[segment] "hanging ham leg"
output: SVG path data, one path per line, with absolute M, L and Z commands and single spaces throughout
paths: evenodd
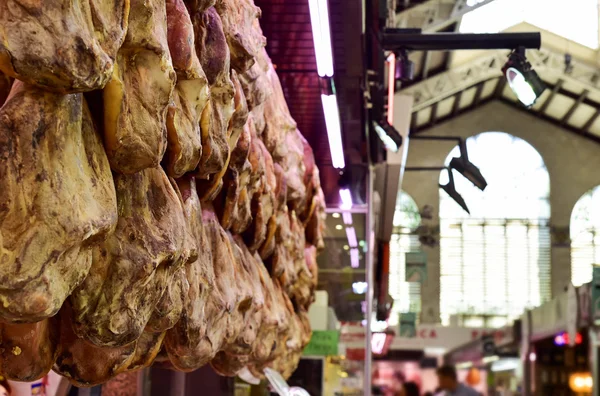
M 102 89 L 110 79 L 115 58 L 125 36 L 129 12 L 129 0 L 49 0 L 45 1 L 3 0 L 0 4 L 0 71 L 19 80 L 47 89 L 62 92 L 80 92 Z
M 254 0 L 217 0 L 215 6 L 223 22 L 223 27 L 231 53 L 232 61 L 232 67 L 237 71 L 242 73 L 249 69 L 255 62 L 255 57 L 258 53 L 266 44 L 266 40 L 262 33 L 258 20 L 260 16 L 260 8 L 254 5 Z
M 174 177 L 180 177 L 196 168 L 201 158 L 202 148 L 200 125 L 200 118 L 208 102 L 209 95 L 208 82 L 196 54 L 193 27 L 189 14 L 182 0 L 168 0 L 167 4 L 168 38 L 169 48 L 178 77 L 172 101 L 168 108 L 167 121 L 168 143 L 164 163 L 167 173 Z
M 119 51 L 117 61 L 110 81 L 104 90 L 104 120 L 105 146 L 113 171 L 125 174 L 135 173 L 144 169 L 158 166 L 166 149 L 167 139 L 166 119 L 167 109 L 176 81 L 176 76 L 171 61 L 167 40 L 167 24 L 165 0 L 131 0 L 131 10 L 126 40 Z
M 202 201 L 211 200 L 219 191 L 222 185 L 222 178 L 229 162 L 230 148 L 234 146 L 230 144 L 229 123 L 235 110 L 234 104 L 235 88 L 230 76 L 230 54 L 224 34 L 221 20 L 215 9 L 212 7 L 203 12 L 192 15 L 192 21 L 194 25 L 196 50 L 210 86 L 210 100 L 202 115 L 201 121 L 202 139 L 202 156 L 197 171 L 199 195 Z
M 177 266 L 183 265 L 189 258 L 184 252 L 187 228 L 180 200 L 164 172 L 159 168 L 153 168 L 131 175 L 118 175 L 115 179 L 119 210 L 119 218 L 115 232 L 104 243 L 94 250 L 94 259 L 90 274 L 82 285 L 71 296 L 76 326 L 76 334 L 99 346 L 121 346 L 132 342 L 140 336 L 172 278 Z
M 8 379 L 19 381 L 31 382 L 43 377 L 52 367 L 56 358 L 59 333 L 59 323 L 55 317 L 30 324 L 16 324 L 0 323 L 0 373 Z
M 0 318 L 5 321 L 18 322 L 35 322 L 54 315 L 71 292 L 83 281 L 91 265 L 90 245 L 102 239 L 113 229 L 117 219 L 116 197 L 110 169 L 100 138 L 96 132 L 88 109 L 81 94 L 62 95 L 45 92 L 15 81 L 9 99 L 0 110 L 0 263 Z

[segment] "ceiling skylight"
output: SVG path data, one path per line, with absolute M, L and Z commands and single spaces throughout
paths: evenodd
M 522 22 L 526 22 L 591 48 L 598 48 L 598 0 L 593 0 L 495 0 L 488 4 L 472 11 L 463 17 L 460 27 L 460 32 L 467 33 L 496 33 L 507 29 Z

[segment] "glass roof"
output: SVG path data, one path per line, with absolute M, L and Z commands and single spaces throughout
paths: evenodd
M 526 22 L 548 31 L 562 36 L 568 39 L 594 49 L 598 48 L 599 44 L 598 23 L 599 16 L 598 5 L 598 0 L 496 0 L 470 12 L 463 17 L 460 26 L 460 32 L 467 33 L 495 33 L 505 30 L 522 22 Z M 477 3 L 479 0 L 470 0 L 470 3 Z

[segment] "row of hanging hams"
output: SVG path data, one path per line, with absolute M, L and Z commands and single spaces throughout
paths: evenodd
M 0 9 L 0 374 L 12 380 L 33 381 L 53 370 L 81 386 L 100 384 L 119 374 L 153 365 L 189 372 L 209 363 L 220 374 L 233 377 L 243 370 L 261 378 L 267 366 L 290 376 L 311 336 L 307 312 L 317 285 L 317 252 L 323 248 L 325 202 L 313 153 L 290 114 L 277 74 L 264 48 L 266 43 L 259 25 L 260 9 L 250 0 L 3 0 Z

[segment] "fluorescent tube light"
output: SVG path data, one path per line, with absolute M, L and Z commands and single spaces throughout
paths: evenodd
M 352 208 L 353 204 L 351 194 L 349 189 L 341 189 L 339 192 L 341 200 L 342 204 L 341 202 L 340 208 L 344 210 L 348 210 Z
M 382 354 L 386 341 L 387 337 L 388 336 L 384 333 L 373 333 L 372 336 L 371 344 L 372 348 L 372 352 L 375 354 Z
M 354 227 L 347 227 L 346 230 L 347 237 L 348 239 L 348 243 L 351 248 L 355 248 L 359 246 L 358 245 L 356 234 Z
M 328 138 L 333 167 L 341 169 L 345 167 L 345 163 L 342 140 L 340 118 L 336 95 L 322 95 L 321 96 Z
M 496 355 L 492 356 L 484 357 L 482 360 L 483 363 L 486 364 L 492 363 L 500 360 L 500 357 Z
M 360 261 L 359 258 L 359 252 L 357 248 L 352 248 L 350 251 L 351 267 L 354 268 L 358 268 L 359 266 Z
M 343 220 L 345 225 L 352 225 L 353 221 L 352 218 L 352 214 L 349 212 L 343 212 Z
M 330 27 L 328 8 L 328 0 L 309 0 L 309 4 L 311 23 L 317 68 L 319 76 L 324 77 L 329 77 L 333 76 L 333 59 L 331 42 Z
M 387 59 L 389 67 L 388 72 L 388 99 L 387 120 L 390 125 L 393 125 L 394 100 L 395 90 L 395 81 L 396 59 L 395 54 L 391 53 Z
M 367 289 L 367 283 L 365 282 L 354 282 L 352 285 L 353 292 L 356 294 L 365 294 Z

